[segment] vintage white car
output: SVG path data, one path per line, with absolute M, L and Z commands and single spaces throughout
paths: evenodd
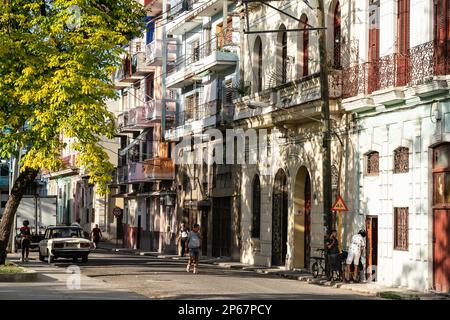
M 83 238 L 83 229 L 77 226 L 49 226 L 46 230 L 44 238 L 39 244 L 39 260 L 44 261 L 46 257 L 49 264 L 59 257 L 66 258 L 72 258 L 74 262 L 77 262 L 80 257 L 83 262 L 87 262 L 91 246 L 91 241 L 87 239 Z

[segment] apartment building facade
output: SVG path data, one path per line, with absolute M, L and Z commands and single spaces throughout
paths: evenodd
M 267 132 L 268 139 L 265 144 L 248 142 L 246 146 L 246 158 L 253 158 L 253 163 L 242 166 L 241 200 L 242 220 L 242 242 L 241 261 L 249 264 L 283 267 L 289 269 L 310 269 L 311 257 L 319 254 L 316 250 L 324 247 L 324 228 L 323 187 L 323 146 L 322 101 L 320 81 L 320 61 L 317 30 L 306 30 L 318 27 L 317 4 L 299 1 L 271 2 L 276 9 L 260 3 L 249 3 L 248 8 L 241 6 L 242 22 L 242 33 L 244 41 L 241 47 L 241 72 L 244 78 L 241 95 L 235 101 L 235 111 L 234 122 L 237 127 L 258 132 Z M 343 23 L 350 14 L 348 7 L 336 1 L 325 1 L 325 23 L 327 27 L 327 45 L 329 72 L 330 109 L 332 122 L 331 145 L 333 198 L 341 194 L 350 210 L 344 217 L 344 226 L 339 235 L 345 247 L 348 238 L 364 224 L 363 218 L 355 211 L 356 202 L 353 195 L 357 192 L 354 180 L 352 138 L 347 133 L 351 128 L 351 123 L 341 106 L 343 69 L 348 65 L 350 52 L 343 45 L 349 37 Z M 333 226 L 337 226 L 337 217 L 333 216 Z
M 235 13 L 235 1 L 201 1 L 172 1 L 172 19 L 167 27 L 167 37 L 176 41 L 177 53 L 176 63 L 167 70 L 167 88 L 177 90 L 179 101 L 174 128 L 166 131 L 166 139 L 176 144 L 174 158 L 178 159 L 176 179 L 177 195 L 176 211 L 178 219 L 191 227 L 196 223 L 200 223 L 203 236 L 203 256 L 222 256 L 238 258 L 240 253 L 239 178 L 236 166 L 213 160 L 220 156 L 214 152 L 216 146 L 220 149 L 225 145 L 224 134 L 233 119 L 233 98 L 237 84 L 240 80 L 238 67 L 240 35 L 239 31 L 240 19 Z M 199 161 L 195 161 L 194 153 Z
M 170 91 L 164 92 L 163 83 L 165 76 L 163 72 L 163 52 L 167 51 L 169 64 L 173 57 L 174 50 L 171 41 L 167 42 L 167 50 L 163 50 L 164 42 L 161 24 L 167 23 L 162 20 L 163 1 L 141 1 L 148 13 L 146 30 L 140 38 L 133 39 L 126 49 L 127 54 L 123 56 L 122 67 L 115 73 L 115 87 L 119 93 L 120 110 L 117 119 L 119 147 L 116 179 L 111 186 L 112 196 L 109 206 L 109 211 L 123 211 L 117 219 L 117 236 L 122 239 L 124 247 L 151 250 L 162 252 L 176 252 L 175 234 L 177 222 L 173 215 L 175 193 L 172 187 L 175 172 L 173 163 L 169 156 L 171 145 L 162 141 L 162 123 L 169 127 L 174 121 L 176 102 Z
M 383 1 L 372 0 L 356 4 L 353 15 L 355 20 L 362 23 L 352 25 L 351 35 L 354 41 L 358 40 L 357 48 L 358 56 L 344 73 L 346 91 L 341 106 L 348 112 L 353 114 L 357 128 L 355 167 L 359 173 L 357 184 L 359 213 L 364 215 L 369 233 L 368 246 L 368 262 L 376 266 L 376 279 L 379 283 L 421 290 L 433 289 L 439 291 L 450 292 L 450 253 L 446 245 L 450 236 L 447 191 L 450 183 L 447 179 L 449 140 L 449 59 L 449 2 L 441 0 L 431 1 L 415 1 L 411 0 Z

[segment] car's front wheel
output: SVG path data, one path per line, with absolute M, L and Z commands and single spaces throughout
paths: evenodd
M 86 255 L 82 257 L 82 262 L 85 263 L 88 261 L 88 255 Z
M 40 248 L 39 251 L 39 260 L 45 262 L 45 258 L 44 257 L 41 253 Z

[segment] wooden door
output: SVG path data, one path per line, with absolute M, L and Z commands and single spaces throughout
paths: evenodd
M 201 220 L 201 224 L 202 244 L 202 255 L 206 256 L 207 254 L 207 246 L 208 240 L 207 242 L 208 224 L 208 209 L 206 208 L 202 208 L 201 214 L 202 214 Z
M 434 282 L 435 289 L 440 292 L 450 292 L 450 209 L 435 209 L 433 212 L 433 248 Z
M 213 219 L 212 242 L 213 242 L 212 253 L 214 257 L 226 256 L 230 256 L 231 240 L 231 197 L 224 197 L 222 198 L 214 198 L 213 203 Z
M 374 216 L 367 216 L 366 219 L 366 230 L 367 234 L 366 241 L 366 278 L 372 277 L 372 281 L 376 281 L 377 254 L 378 230 L 378 217 Z
M 287 178 L 284 171 L 280 170 L 277 174 L 275 180 L 273 192 L 272 207 L 272 265 L 277 266 L 283 266 L 285 265 L 287 250 L 287 227 L 288 207 Z

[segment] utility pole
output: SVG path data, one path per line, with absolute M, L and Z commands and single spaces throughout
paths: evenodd
M 320 81 L 322 105 L 321 117 L 323 124 L 323 168 L 322 172 L 323 180 L 323 207 L 324 229 L 326 234 L 331 231 L 332 227 L 331 209 L 332 205 L 331 157 L 331 123 L 330 116 L 329 95 L 328 72 L 327 58 L 326 37 L 325 21 L 324 0 L 318 0 L 317 16 L 319 28 L 323 28 L 318 31 L 319 37 L 320 72 Z

